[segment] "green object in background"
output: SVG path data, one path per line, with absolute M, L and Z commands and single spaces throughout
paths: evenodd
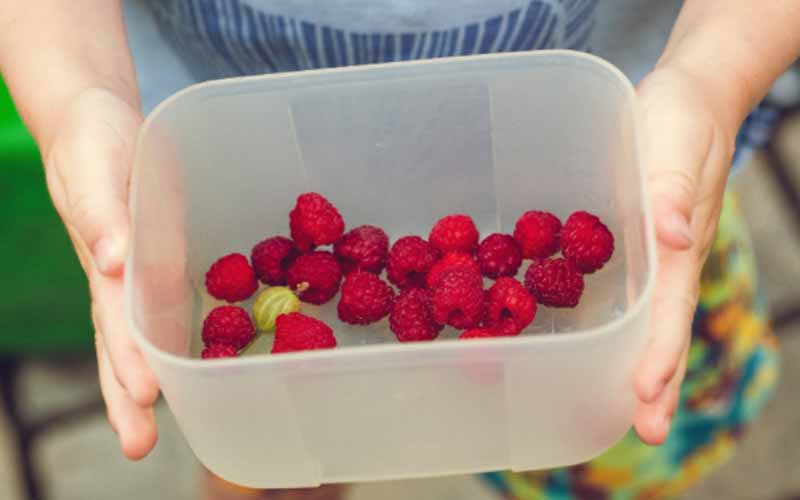
M 88 285 L 64 227 L 49 198 L 39 153 L 35 143 L 17 114 L 5 85 L 0 79 L 0 355 L 51 354 L 90 350 L 93 345 Z

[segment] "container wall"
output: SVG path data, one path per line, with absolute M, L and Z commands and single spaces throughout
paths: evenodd
M 652 270 L 651 241 L 636 153 L 633 90 L 618 73 L 591 57 L 558 52 L 492 56 L 233 80 L 194 88 L 168 102 L 150 119 L 140 141 L 135 170 L 134 247 L 127 278 L 132 326 L 163 386 L 164 394 L 196 455 L 212 470 L 232 481 L 256 487 L 310 486 L 325 482 L 385 479 L 509 469 L 523 470 L 573 464 L 591 458 L 618 440 L 630 426 L 634 400 L 629 377 L 644 341 Z M 204 292 L 204 272 L 216 258 L 236 250 L 248 255 L 252 245 L 267 236 L 288 233 L 288 212 L 299 192 L 318 190 L 337 205 L 350 225 L 379 224 L 394 238 L 410 233 L 425 235 L 436 218 L 455 211 L 472 214 L 482 233 L 513 230 L 514 221 L 527 209 L 551 210 L 563 219 L 576 209 L 590 210 L 603 217 L 616 236 L 617 251 L 606 269 L 589 277 L 582 306 L 567 312 L 542 309 L 527 335 L 505 340 L 397 345 L 385 324 L 356 329 L 337 321 L 334 305 L 303 308 L 333 326 L 341 347 L 334 351 L 202 363 L 184 358 L 197 353 L 200 321 L 215 303 Z

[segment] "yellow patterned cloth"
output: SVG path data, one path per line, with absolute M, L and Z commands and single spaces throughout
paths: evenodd
M 642 444 L 632 432 L 606 454 L 584 465 L 552 471 L 517 474 L 504 472 L 483 475 L 505 498 L 516 500 L 643 500 L 675 498 L 732 457 L 738 441 L 750 422 L 758 416 L 772 395 L 779 375 L 779 351 L 777 341 L 769 328 L 766 303 L 759 292 L 754 257 L 748 232 L 733 195 L 728 194 L 725 199 L 716 240 L 702 275 L 700 303 L 695 318 L 686 378 L 670 436 L 662 446 L 652 447 Z

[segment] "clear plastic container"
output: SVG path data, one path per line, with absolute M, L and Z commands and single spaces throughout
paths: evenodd
M 305 487 L 324 483 L 392 479 L 510 469 L 518 471 L 570 465 L 591 459 L 617 442 L 630 427 L 635 404 L 630 376 L 646 339 L 654 270 L 654 237 L 637 152 L 635 90 L 619 71 L 596 57 L 565 51 L 548 51 L 435 60 L 234 79 L 193 86 L 168 99 L 147 119 L 138 142 L 132 185 L 133 242 L 125 276 L 128 315 L 133 333 L 160 382 L 165 397 L 192 449 L 203 464 L 227 480 L 254 487 Z M 234 250 L 249 255 L 250 246 L 267 236 L 288 233 L 288 212 L 300 192 L 320 191 L 338 207 L 349 225 L 375 224 L 385 228 L 393 239 L 409 233 L 426 235 L 436 218 L 455 212 L 471 213 L 482 233 L 511 232 L 518 215 L 529 209 L 548 209 L 563 219 L 579 208 L 599 214 L 616 235 L 617 251 L 605 269 L 589 277 L 582 305 L 566 312 L 541 308 L 534 324 L 519 338 L 455 341 L 453 331 L 433 343 L 397 344 L 384 322 L 371 328 L 347 326 L 336 320 L 335 305 L 305 309 L 334 326 L 340 346 L 335 350 L 208 361 L 197 360 L 200 324 L 213 303 L 204 291 L 204 272 L 215 259 Z

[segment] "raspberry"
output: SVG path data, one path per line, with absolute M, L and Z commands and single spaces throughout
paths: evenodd
M 473 253 L 478 245 L 479 237 L 478 231 L 473 221 L 470 216 L 459 214 L 447 216 L 439 220 L 432 229 L 429 236 L 429 240 L 432 245 L 443 253 L 450 252 L 456 252 Z
M 500 277 L 488 291 L 486 297 L 486 311 L 485 322 L 487 327 L 495 328 L 498 334 L 517 335 L 525 329 L 534 319 L 537 307 L 535 300 L 522 284 L 515 279 L 507 277 Z
M 482 338 L 516 336 L 520 334 L 520 331 L 517 327 L 516 323 L 511 321 L 505 321 L 494 327 L 486 327 L 474 328 L 463 332 L 458 339 Z
M 238 350 L 230 345 L 222 344 L 213 344 L 203 349 L 201 353 L 201 358 L 206 359 L 223 358 L 238 357 Z
M 542 305 L 554 307 L 575 307 L 579 302 L 584 286 L 583 277 L 578 268 L 571 262 L 563 258 L 540 259 L 533 262 L 528 269 L 525 275 L 525 286 Z
M 417 236 L 406 236 L 396 241 L 390 250 L 387 265 L 387 275 L 389 280 L 400 288 L 417 287 L 424 286 L 427 273 L 438 259 L 440 255 L 439 251 L 423 239 Z
M 568 219 L 561 232 L 561 238 L 564 256 L 575 264 L 584 273 L 592 273 L 602 268 L 611 257 L 614 250 L 614 239 L 612 234 L 597 216 L 583 211 L 579 211 L 572 214 Z
M 280 315 L 277 319 L 275 337 L 272 349 L 272 354 L 287 352 L 334 348 L 337 343 L 332 329 L 323 322 L 297 312 Z
M 211 310 L 203 323 L 202 340 L 206 346 L 218 344 L 228 345 L 238 350 L 244 347 L 254 338 L 255 328 L 247 312 L 243 308 L 236 306 L 220 306 Z
M 522 215 L 515 225 L 514 238 L 520 246 L 524 258 L 531 259 L 549 257 L 559 250 L 559 232 L 561 228 L 561 224 L 558 218 L 549 212 L 537 211 L 528 211 Z
M 480 275 L 480 268 L 478 264 L 471 255 L 460 252 L 451 252 L 446 254 L 438 261 L 433 265 L 428 274 L 426 280 L 426 284 L 429 289 L 433 289 L 445 273 L 455 269 L 463 269 Z
M 338 263 L 330 252 L 314 251 L 297 258 L 287 271 L 287 280 L 290 287 L 299 292 L 300 299 L 311 304 L 321 305 L 332 299 L 338 291 L 342 276 L 340 268 Z
M 460 334 L 458 338 L 461 340 L 467 339 L 480 338 L 489 338 L 497 336 L 496 332 L 490 328 L 472 328 L 474 329 L 467 330 Z
M 478 326 L 484 316 L 484 293 L 482 285 L 482 279 L 479 274 L 459 269 L 460 270 L 452 270 L 445 274 L 434 288 L 432 301 L 433 307 L 433 316 L 435 321 L 440 324 L 447 324 L 459 329 L 469 329 Z
M 254 246 L 251 252 L 251 261 L 257 277 L 262 283 L 275 286 L 286 284 L 286 271 L 299 254 L 293 242 L 288 238 L 280 236 L 276 236 L 264 240 Z
M 387 234 L 380 228 L 368 225 L 363 225 L 344 234 L 334 245 L 334 254 L 338 258 L 344 273 L 346 274 L 356 270 L 361 270 L 373 273 L 380 274 L 386 264 L 389 248 L 389 240 Z
M 374 274 L 364 271 L 356 271 L 346 276 L 342 287 L 341 294 L 337 309 L 339 317 L 343 322 L 350 324 L 360 324 L 364 325 L 376 322 L 384 318 L 391 311 L 394 298 L 394 291 L 389 285 Z
M 292 238 L 301 252 L 308 252 L 317 246 L 334 243 L 342 235 L 345 226 L 343 219 L 335 206 L 318 193 L 305 193 L 298 197 L 295 207 L 290 213 L 290 229 Z
M 390 327 L 399 342 L 424 341 L 434 340 L 443 329 L 443 325 L 438 324 L 434 321 L 431 306 L 431 295 L 429 291 L 419 288 L 410 288 L 403 291 L 396 300 L 389 317 Z
M 520 248 L 515 239 L 511 236 L 506 234 L 495 233 L 490 235 L 481 242 L 478 249 L 477 259 L 482 273 L 487 277 L 494 279 L 501 277 L 508 277 L 515 276 L 522 262 L 522 256 Z
M 250 297 L 258 289 L 258 283 L 253 269 L 244 255 L 235 253 L 220 258 L 211 266 L 206 274 L 205 282 L 208 293 L 215 298 L 232 303 L 244 300 Z

